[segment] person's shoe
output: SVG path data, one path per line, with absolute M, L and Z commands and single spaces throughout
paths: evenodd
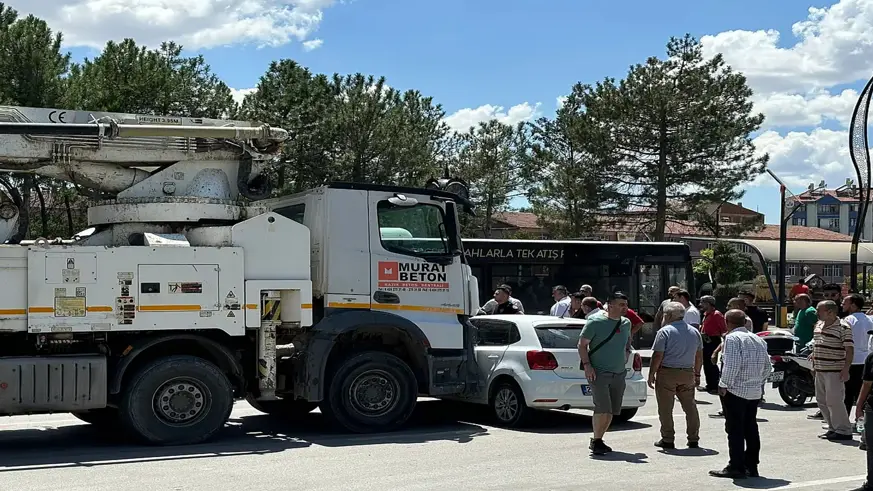
M 709 475 L 713 477 L 733 479 L 743 479 L 747 477 L 746 472 L 735 469 L 729 466 L 728 466 L 721 470 L 717 470 L 709 471 Z
M 829 430 L 823 434 L 818 435 L 819 438 L 824 439 L 830 439 L 830 438 L 835 432 L 831 430 Z
M 724 416 L 724 412 L 721 410 L 716 413 L 712 414 L 709 414 L 709 417 L 712 418 L 723 418 Z
M 846 441 L 853 440 L 853 436 L 850 434 L 843 434 L 835 432 L 831 432 L 829 436 L 826 434 L 824 438 L 830 441 Z
M 756 478 L 760 477 L 760 475 L 758 471 L 757 466 L 755 466 L 747 468 L 746 473 L 747 476 L 752 478 Z
M 697 441 L 688 441 L 687 444 L 687 448 L 692 449 L 696 449 L 700 448 L 699 446 L 699 442 Z
M 859 446 L 859 450 L 864 451 L 868 450 L 867 449 L 867 447 L 866 442 L 861 442 Z
M 816 413 L 807 416 L 807 419 L 814 420 L 823 420 L 823 416 L 821 411 L 817 411 Z
M 602 439 L 597 439 L 591 438 L 589 446 L 589 450 L 591 451 L 592 455 L 602 455 L 611 452 L 612 448 L 605 444 Z
M 664 439 L 660 439 L 654 443 L 654 446 L 657 447 L 664 449 L 675 449 L 675 443 L 666 441 Z

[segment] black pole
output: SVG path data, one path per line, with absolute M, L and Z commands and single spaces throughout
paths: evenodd
M 871 164 L 869 150 L 867 121 L 871 99 L 871 88 L 873 88 L 873 77 L 867 83 L 859 98 L 854 109 L 849 134 L 850 154 L 858 179 L 859 201 L 859 210 L 853 235 L 850 253 L 850 289 L 853 293 L 858 291 L 858 257 L 857 252 L 864 226 L 864 222 L 868 209 L 871 184 Z
M 789 217 L 786 214 L 786 187 L 780 183 L 780 226 L 779 249 L 778 283 L 779 287 L 777 308 L 775 314 L 775 321 L 776 327 L 781 327 L 782 319 L 782 309 L 785 303 L 785 286 L 786 268 L 787 246 L 787 229 Z

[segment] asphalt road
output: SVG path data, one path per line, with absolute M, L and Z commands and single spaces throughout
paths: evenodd
M 230 425 L 216 441 L 196 446 L 167 448 L 139 447 L 100 433 L 66 414 L 0 418 L 0 491 L 110 490 L 114 491 L 241 490 L 447 490 L 562 490 L 629 491 L 633 490 L 712 491 L 738 488 L 766 489 L 849 490 L 861 484 L 865 470 L 864 453 L 858 450 L 857 442 L 842 444 L 819 440 L 820 422 L 805 419 L 815 409 L 788 410 L 773 391 L 759 413 L 763 443 L 761 479 L 722 480 L 709 477 L 706 471 L 726 465 L 727 451 L 723 420 L 706 417 L 718 409 L 716 398 L 701 392 L 698 407 L 702 415 L 702 449 L 664 452 L 651 444 L 659 438 L 655 403 L 653 397 L 632 422 L 615 428 L 605 439 L 616 451 L 608 457 L 590 458 L 587 448 L 592 419 L 583 412 L 548 412 L 537 415 L 529 429 L 507 430 L 491 426 L 487 414 L 469 407 L 432 400 L 421 401 L 408 430 L 383 435 L 347 435 L 328 429 L 317 412 L 295 423 L 261 415 L 243 402 L 235 408 Z M 685 431 L 678 403 L 674 411 L 678 431 Z

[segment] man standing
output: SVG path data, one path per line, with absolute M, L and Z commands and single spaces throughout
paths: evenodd
M 477 315 L 488 315 L 497 313 L 498 306 L 507 301 L 513 305 L 519 314 L 524 314 L 524 310 L 521 301 L 511 296 L 512 290 L 511 286 L 505 284 L 501 284 L 496 289 L 493 298 L 488 301 L 481 307 L 477 313 Z M 504 312 L 500 313 L 508 313 L 506 312 L 507 307 L 503 307 Z
M 844 318 L 846 314 L 843 310 L 842 303 L 842 289 L 841 285 L 834 283 L 824 284 L 822 288 L 822 293 L 824 300 L 829 300 L 834 302 L 837 306 L 838 312 L 837 314 L 840 319 Z M 807 416 L 808 419 L 817 420 L 823 420 L 824 418 L 822 411 L 820 410 L 815 413 Z
M 701 330 L 703 345 L 703 366 L 705 377 L 705 390 L 713 395 L 718 392 L 719 371 L 718 367 L 712 359 L 716 349 L 721 345 L 722 338 L 726 333 L 726 326 L 725 319 L 722 313 L 716 309 L 716 301 L 714 297 L 710 296 L 705 296 L 700 299 L 700 306 L 704 313 L 704 318 Z
M 744 291 L 739 293 L 739 297 L 745 301 L 746 307 L 745 314 L 752 320 L 753 328 L 753 333 L 765 331 L 768 329 L 769 317 L 767 313 L 758 308 L 755 304 L 755 296 L 752 292 Z
M 603 312 L 602 308 L 597 304 L 599 303 L 596 298 L 592 297 L 585 297 L 582 301 L 581 306 L 583 314 L 584 314 L 582 318 L 594 317 L 596 315 Z
M 680 287 L 676 286 L 669 286 L 667 293 L 667 298 L 660 305 L 654 317 L 653 328 L 657 330 L 663 325 L 663 310 L 667 303 L 674 301 L 676 294 L 680 291 Z
M 854 345 L 852 331 L 848 324 L 838 317 L 838 307 L 833 301 L 827 300 L 819 303 L 816 308 L 819 321 L 814 329 L 813 360 L 813 367 L 815 374 L 815 395 L 819 408 L 828 427 L 828 431 L 819 437 L 830 440 L 852 440 L 852 430 L 845 404 L 845 383 L 849 378 L 849 371 L 854 357 Z
M 723 364 L 719 384 L 719 388 L 725 419 L 725 429 L 728 436 L 729 462 L 725 469 L 708 472 L 711 476 L 735 479 L 748 477 L 759 477 L 758 466 L 760 459 L 760 436 L 756 417 L 759 402 L 763 394 L 762 387 L 772 370 L 766 344 L 763 339 L 744 328 L 746 313 L 735 309 L 727 312 L 725 316 L 726 324 L 729 331 L 724 340 L 722 358 Z
M 866 453 L 866 471 L 867 476 L 866 481 L 862 486 L 852 491 L 873 491 L 873 449 L 866 446 L 865 442 L 873 437 L 873 403 L 873 364 L 873 353 L 869 353 L 865 361 L 863 377 L 863 382 L 856 405 L 855 410 L 856 421 L 863 418 L 866 423 L 862 437 L 862 448 Z
M 686 314 L 684 306 L 677 302 L 670 302 L 665 307 L 663 316 L 665 324 L 656 334 L 654 341 L 648 381 L 649 387 L 655 389 L 656 398 L 661 429 L 661 438 L 653 445 L 666 449 L 675 449 L 675 433 L 673 417 L 674 398 L 678 398 L 686 419 L 687 444 L 688 448 L 698 448 L 699 442 L 700 419 L 695 399 L 695 390 L 700 381 L 700 372 L 703 361 L 703 342 L 699 330 L 683 321 Z
M 800 278 L 790 291 L 789 295 L 792 300 L 794 300 L 798 294 L 809 294 L 809 287 L 805 283 L 805 278 Z
M 627 309 L 628 297 L 620 292 L 616 292 L 608 299 L 606 315 L 602 314 L 588 317 L 580 337 L 578 348 L 582 366 L 593 393 L 594 410 L 593 427 L 593 436 L 590 441 L 589 448 L 593 455 L 600 455 L 613 451 L 610 447 L 604 443 L 603 438 L 611 423 L 613 416 L 621 413 L 623 396 L 625 387 L 626 365 L 630 352 L 630 322 L 624 315 Z
M 699 328 L 701 323 L 699 310 L 691 304 L 691 297 L 689 292 L 685 290 L 679 290 L 674 297 L 677 302 L 682 304 L 685 309 L 685 322 L 694 327 Z
M 556 303 L 550 308 L 550 316 L 564 317 L 570 309 L 571 303 L 567 288 L 562 285 L 558 285 L 553 288 L 552 294 Z
M 796 342 L 798 351 L 804 348 L 813 338 L 814 327 L 817 321 L 816 309 L 811 304 L 811 300 L 808 294 L 804 293 L 800 293 L 794 297 L 794 326 L 793 335 L 799 339 Z
M 873 329 L 873 323 L 863 311 L 864 299 L 859 293 L 853 293 L 843 299 L 843 311 L 848 313 L 843 320 L 849 325 L 852 331 L 853 343 L 853 357 L 849 371 L 849 379 L 845 383 L 845 402 L 848 414 L 852 415 L 860 392 L 863 375 L 864 364 L 868 354 L 868 332 Z

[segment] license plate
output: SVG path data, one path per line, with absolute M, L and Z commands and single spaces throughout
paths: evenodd
M 583 385 L 585 384 L 581 385 L 583 395 L 590 395 L 591 393 L 591 387 L 588 385 Z
M 767 380 L 769 382 L 780 382 L 784 380 L 784 377 L 785 373 L 781 371 L 777 371 L 779 372 L 772 372 L 769 376 Z

